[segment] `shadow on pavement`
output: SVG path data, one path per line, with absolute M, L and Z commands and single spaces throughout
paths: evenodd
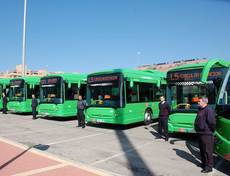
M 50 146 L 48 145 L 39 144 L 34 146 L 33 147 L 33 148 L 43 151 L 48 150 Z
M 146 164 L 140 155 L 137 150 L 134 149 L 134 147 L 128 138 L 124 133 L 125 132 L 121 131 L 116 130 L 116 134 L 124 153 L 128 163 L 128 169 L 131 170 L 133 176 L 154 176 L 154 174 L 151 170 Z
M 87 126 L 102 128 L 108 129 L 121 130 L 126 130 L 142 126 L 144 124 L 141 122 L 127 125 L 118 125 L 114 124 L 98 123 L 89 123 L 88 121 Z
M 45 117 L 37 116 L 37 120 L 39 117 L 41 119 L 53 121 L 71 121 L 76 120 L 76 116 L 68 117 Z
M 8 161 L 0 166 L 0 170 L 1 170 L 13 162 L 19 158 L 31 149 L 33 147 L 29 147 L 29 148 L 19 154 Z
M 200 156 L 200 152 L 198 143 L 196 138 L 196 134 L 182 134 L 178 133 L 180 134 L 174 134 L 174 137 L 180 137 L 182 138 L 174 139 L 170 140 L 170 144 L 174 145 L 176 142 L 181 141 L 185 141 L 185 144 L 189 152 L 174 148 L 173 150 L 175 151 L 177 155 L 184 159 L 193 163 L 198 166 L 201 166 Z M 219 157 L 214 153 L 213 155 L 214 161 L 214 168 L 219 171 L 227 175 L 230 175 L 230 161 L 223 160 L 223 159 Z

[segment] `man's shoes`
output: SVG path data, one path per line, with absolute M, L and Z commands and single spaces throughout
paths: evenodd
M 212 172 L 212 168 L 206 168 L 200 171 L 203 173 L 208 173 Z

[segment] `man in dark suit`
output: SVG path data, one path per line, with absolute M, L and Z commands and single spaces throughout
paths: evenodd
M 33 119 L 36 119 L 37 112 L 36 109 L 38 105 L 37 99 L 36 98 L 34 94 L 32 94 L 32 104 L 31 105 L 32 109 L 32 113 Z
M 198 110 L 197 116 L 195 120 L 195 128 L 198 138 L 199 146 L 200 150 L 202 173 L 207 173 L 212 172 L 213 164 L 213 154 L 214 136 L 213 136 L 216 126 L 216 124 L 215 115 L 212 109 L 208 107 L 208 98 L 204 97 L 200 98 L 198 103 L 199 107 L 199 112 Z
M 8 101 L 5 93 L 2 93 L 3 109 L 3 114 L 7 114 L 7 105 Z
M 81 95 L 79 95 L 77 105 L 77 111 L 78 123 L 78 127 L 86 128 L 85 127 L 85 118 L 84 111 L 86 107 L 87 104 L 86 103 L 83 99 Z
M 165 138 L 165 141 L 168 141 L 168 120 L 170 111 L 170 107 L 168 103 L 165 101 L 165 97 L 163 96 L 160 97 L 159 110 L 159 119 L 158 130 L 159 134 L 163 134 Z

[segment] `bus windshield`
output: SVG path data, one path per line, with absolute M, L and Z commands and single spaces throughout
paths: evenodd
M 203 85 L 173 85 L 169 86 L 169 96 L 170 94 L 169 101 L 170 101 L 172 106 L 172 110 L 181 111 L 193 111 L 198 109 L 198 105 L 199 97 L 205 96 L 209 98 L 209 105 L 214 105 L 215 103 L 216 95 L 217 91 L 214 85 L 215 84 L 205 84 Z
M 167 76 L 168 86 L 168 101 L 170 102 L 172 110 L 175 111 L 189 112 L 198 110 L 198 104 L 199 98 L 203 96 L 208 97 L 209 101 L 209 105 L 213 108 L 215 108 L 216 103 L 217 95 L 219 91 L 224 77 L 227 71 L 227 69 L 225 68 L 221 68 L 217 67 L 219 68 L 213 68 L 209 71 L 206 83 L 204 83 L 200 81 L 202 74 L 202 70 L 200 69 L 194 69 L 168 72 Z
M 53 103 L 58 104 L 62 103 L 62 93 L 61 95 L 62 89 L 62 83 L 61 85 L 62 79 L 59 77 L 54 77 L 50 78 L 42 78 L 40 84 L 40 103 Z
M 24 80 L 14 80 L 10 82 L 10 95 L 9 100 L 12 101 L 25 101 L 25 84 Z
M 92 77 L 88 78 L 88 85 L 87 102 L 89 106 L 97 106 L 120 107 L 120 80 L 119 76 L 115 75 L 111 76 L 107 76 L 101 77 L 103 76 L 97 77 Z

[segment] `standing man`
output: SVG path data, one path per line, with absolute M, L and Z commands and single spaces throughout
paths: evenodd
M 38 104 L 37 100 L 34 94 L 32 94 L 32 105 L 31 103 L 32 110 L 32 114 L 34 121 L 36 118 L 37 111 L 36 111 Z
M 78 127 L 82 126 L 82 128 L 85 128 L 85 118 L 84 111 L 86 107 L 86 102 L 83 100 L 81 95 L 80 94 L 78 98 L 77 109 L 78 124 Z
M 163 130 L 163 134 L 165 138 L 165 141 L 168 141 L 168 120 L 170 111 L 170 107 L 168 103 L 165 101 L 165 97 L 163 96 L 160 97 L 159 110 L 159 119 L 158 130 L 159 134 L 162 134 L 162 130 Z
M 214 113 L 208 106 L 208 98 L 204 97 L 203 97 L 201 98 L 200 98 L 198 103 L 199 107 L 199 112 L 198 110 L 197 116 L 195 122 L 195 128 L 198 138 L 200 151 L 202 171 L 200 172 L 204 173 L 207 173 L 212 172 L 213 164 L 213 152 L 214 138 L 213 134 L 215 130 L 216 126 L 215 114 Z
M 2 93 L 2 95 L 3 99 L 2 97 L 3 105 L 3 114 L 7 114 L 7 105 L 8 101 L 5 93 Z

